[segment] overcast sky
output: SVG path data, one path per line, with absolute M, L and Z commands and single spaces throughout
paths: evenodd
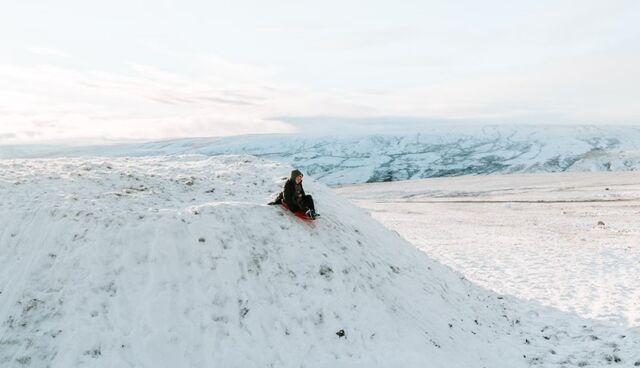
M 335 133 L 343 121 L 357 121 L 363 132 L 370 131 L 367 121 L 383 121 L 396 128 L 409 120 L 412 127 L 440 122 L 583 124 L 640 124 L 640 1 L 437 1 L 415 0 L 393 1 L 260 1 L 114 0 L 98 2 L 82 0 L 3 0 L 0 10 L 0 144 L 57 141 L 88 143 L 115 140 L 305 131 Z

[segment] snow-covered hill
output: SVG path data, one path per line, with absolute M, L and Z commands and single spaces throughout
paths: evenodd
M 613 364 L 638 365 L 639 334 L 510 297 L 497 295 L 470 283 L 459 274 L 433 260 L 320 183 L 306 179 L 306 191 L 314 195 L 323 219 L 306 224 L 278 207 L 264 205 L 280 187 L 290 167 L 249 156 L 179 156 L 173 157 L 0 160 L 0 299 L 0 367 L 451 367 L 602 366 Z
M 52 146 L 8 146 L 0 148 L 0 157 L 40 157 L 89 155 L 132 156 L 189 154 L 219 155 L 224 154 L 249 154 L 289 164 L 299 168 L 328 185 L 389 181 L 470 174 L 531 172 L 635 170 L 640 169 L 640 127 L 572 126 L 533 126 L 438 126 L 415 133 L 407 133 L 402 135 L 322 136 L 287 135 L 261 135 L 218 138 L 195 138 L 146 143 L 95 147 L 64 148 Z

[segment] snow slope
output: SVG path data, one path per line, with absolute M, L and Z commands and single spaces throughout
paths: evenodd
M 135 144 L 90 147 L 18 146 L 0 147 L 0 157 L 40 157 L 93 155 L 116 156 L 133 156 L 195 154 L 215 155 L 228 154 L 249 154 L 285 163 L 299 168 L 326 184 L 331 185 L 390 181 L 471 174 L 530 172 L 637 170 L 640 166 L 640 127 L 519 125 L 469 126 L 438 125 L 399 135 L 372 135 L 350 136 L 260 135 L 217 138 L 193 138 Z
M 305 223 L 278 207 L 264 205 L 280 187 L 290 167 L 247 156 L 179 156 L 175 157 L 0 160 L 0 208 L 0 362 L 1 367 L 449 367 L 604 366 L 611 364 L 640 364 L 638 333 L 483 289 L 429 257 L 318 182 L 306 178 L 306 192 L 313 194 L 323 218 L 313 223 Z

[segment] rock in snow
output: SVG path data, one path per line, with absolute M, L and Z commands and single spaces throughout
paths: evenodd
M 178 156 L 135 158 L 79 158 L 0 161 L 0 301 L 0 367 L 462 367 L 595 366 L 620 363 L 630 365 L 638 358 L 639 337 L 615 326 L 604 326 L 526 301 L 498 295 L 470 283 L 459 274 L 433 260 L 325 186 L 306 176 L 304 189 L 314 197 L 324 217 L 312 223 L 302 221 L 277 206 L 265 205 L 280 188 L 290 167 L 249 156 Z

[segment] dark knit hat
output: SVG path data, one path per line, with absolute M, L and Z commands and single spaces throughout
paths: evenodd
M 290 177 L 293 181 L 298 176 L 303 176 L 302 172 L 296 169 L 291 172 L 291 177 Z

